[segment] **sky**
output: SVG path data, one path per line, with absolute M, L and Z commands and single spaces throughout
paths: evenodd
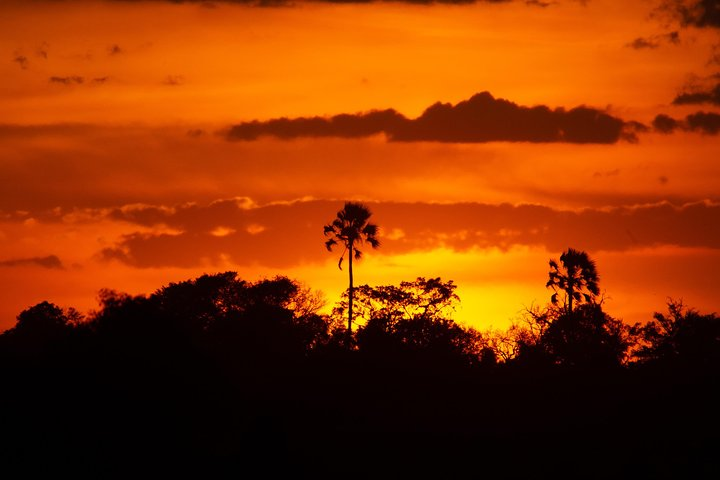
M 505 328 L 528 308 L 548 304 L 548 261 L 569 247 L 586 251 L 597 263 L 605 311 L 628 322 L 647 321 L 672 298 L 705 312 L 718 311 L 720 255 L 720 4 L 717 0 L 397 1 L 321 1 L 5 0 L 0 8 L 0 329 L 10 328 L 21 310 L 44 300 L 85 312 L 95 309 L 101 288 L 146 295 L 166 284 L 230 269 L 249 281 L 286 275 L 323 292 L 330 309 L 347 286 L 347 272 L 337 269 L 338 254 L 324 249 L 323 229 L 348 200 L 365 202 L 380 228 L 381 245 L 355 266 L 355 284 L 394 284 L 421 276 L 454 280 L 461 303 L 453 318 L 478 329 Z

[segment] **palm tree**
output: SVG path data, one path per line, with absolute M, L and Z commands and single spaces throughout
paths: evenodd
M 353 259 L 358 260 L 362 257 L 362 252 L 357 248 L 367 242 L 373 248 L 377 248 L 380 243 L 377 238 L 378 226 L 368 222 L 372 212 L 363 204 L 355 202 L 346 202 L 343 209 L 337 212 L 337 217 L 329 224 L 324 227 L 324 235 L 332 237 L 324 243 L 330 252 L 335 245 L 340 244 L 345 247 L 338 263 L 338 267 L 342 270 L 342 263 L 346 253 L 348 253 L 349 272 L 348 309 L 348 335 L 352 335 L 353 301 Z
M 560 257 L 560 266 L 554 258 L 549 261 L 550 268 L 548 281 L 546 287 L 551 288 L 556 292 L 551 296 L 552 305 L 558 305 L 558 290 L 565 292 L 567 312 L 571 314 L 573 309 L 573 301 L 580 303 L 584 301 L 590 303 L 599 293 L 598 283 L 599 279 L 595 263 L 586 252 L 568 248 Z

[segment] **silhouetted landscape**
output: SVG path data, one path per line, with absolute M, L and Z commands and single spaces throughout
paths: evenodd
M 720 418 L 717 413 L 720 358 L 720 319 L 671 300 L 667 312 L 651 314 L 645 324 L 628 325 L 606 313 L 599 295 L 599 271 L 589 254 L 571 248 L 549 262 L 547 306 L 530 308 L 510 329 L 481 332 L 453 321 L 450 315 L 459 302 L 454 281 L 422 277 L 390 286 L 352 285 L 330 314 L 320 314 L 324 301 L 316 291 L 284 276 L 249 283 L 230 271 L 166 285 L 149 295 L 133 296 L 109 290 L 99 293 L 100 308 L 86 315 L 44 301 L 19 313 L 16 325 L 0 335 L 0 349 L 3 470 L 43 476 L 70 474 L 101 478 L 193 474 L 204 478 L 288 476 L 306 478 L 483 478 L 487 476 L 549 478 L 572 475 L 581 478 L 676 478 L 697 471 L 697 478 L 712 478 L 719 472 Z M 348 203 L 324 232 L 348 247 L 349 258 L 358 259 L 357 246 L 378 232 L 361 204 Z M 356 315 L 347 316 L 352 301 Z
M 0 479 L 390 479 L 720 479 L 720 0 L 77 0 L 0 0 Z

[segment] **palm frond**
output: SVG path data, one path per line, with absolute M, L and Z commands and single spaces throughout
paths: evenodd
M 373 224 L 367 223 L 362 230 L 363 234 L 369 237 L 373 237 L 377 235 L 379 230 L 378 226 L 375 224 Z

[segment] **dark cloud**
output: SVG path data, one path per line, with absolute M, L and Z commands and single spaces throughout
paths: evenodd
M 298 118 L 291 119 L 283 118 L 261 121 L 246 122 L 232 127 L 228 133 L 228 138 L 232 140 L 255 140 L 263 136 L 273 136 L 283 139 L 289 139 L 301 137 L 330 137 L 353 138 L 365 137 L 386 132 L 390 137 L 392 132 L 401 131 L 410 121 L 392 109 L 358 114 L 342 114 L 327 118 L 322 117 Z
M 582 106 L 567 110 L 563 108 L 552 109 L 546 106 L 525 107 L 503 99 L 496 99 L 488 92 L 483 92 L 455 105 L 439 102 L 429 107 L 417 119 L 409 119 L 391 109 L 357 114 L 342 114 L 331 117 L 285 118 L 241 123 L 230 128 L 226 136 L 232 140 L 254 140 L 262 136 L 272 136 L 284 139 L 303 137 L 333 137 L 350 138 L 363 137 L 383 133 L 390 141 L 423 141 L 465 143 L 473 143 L 499 141 L 522 142 L 615 143 L 621 139 L 630 140 L 636 139 L 635 133 L 642 125 L 635 122 L 631 124 L 598 109 Z
M 76 85 L 83 84 L 85 80 L 82 76 L 53 76 L 49 78 L 49 82 L 52 83 L 67 85 Z
M 86 81 L 86 77 L 80 76 L 75 75 L 73 76 L 53 76 L 49 78 L 49 82 L 51 83 L 70 86 L 71 85 L 81 85 L 85 84 L 90 85 L 103 85 L 107 83 L 111 78 L 107 76 L 91 78 Z
M 36 257 L 6 260 L 0 261 L 0 267 L 12 267 L 35 266 L 51 269 L 62 269 L 64 268 L 59 258 L 55 254 L 43 257 Z
M 194 138 L 200 137 L 206 134 L 206 131 L 202 129 L 191 129 L 186 132 L 186 136 Z
M 19 54 L 15 54 L 13 61 L 19 65 L 21 69 L 25 70 L 29 68 L 29 62 L 28 58 L 24 55 Z
M 465 251 L 475 248 L 510 248 L 514 246 L 539 246 L 557 252 L 571 245 L 590 251 L 617 251 L 666 245 L 720 249 L 720 205 L 702 202 L 677 206 L 667 203 L 607 209 L 587 209 L 580 211 L 558 210 L 548 206 L 468 203 L 449 204 L 374 202 L 368 204 L 381 231 L 382 248 L 373 254 L 399 254 L 443 248 Z M 139 267 L 197 266 L 226 260 L 245 265 L 257 264 L 280 268 L 311 262 L 323 262 L 330 258 L 323 245 L 322 226 L 332 219 L 342 202 L 321 200 L 254 206 L 247 200 L 235 199 L 215 202 L 207 206 L 185 205 L 170 208 L 142 206 L 117 209 L 108 214 L 110 218 L 145 227 L 173 228 L 173 233 L 134 233 L 124 236 L 116 245 L 101 252 L 100 257 Z
M 165 85 L 172 86 L 177 86 L 181 85 L 185 83 L 185 79 L 183 76 L 179 75 L 169 75 L 161 82 Z
M 636 49 L 644 49 L 649 48 L 653 49 L 659 47 L 659 43 L 650 39 L 646 38 L 638 37 L 627 45 L 628 47 Z
M 108 55 L 113 56 L 123 53 L 123 49 L 117 44 L 113 44 L 107 47 L 107 49 Z
M 686 122 L 689 129 L 693 131 L 698 131 L 707 134 L 716 135 L 720 130 L 720 114 L 709 112 L 697 112 L 686 117 Z
M 43 42 L 36 50 L 36 55 L 44 59 L 47 59 L 48 57 L 49 44 L 47 42 Z
M 386 2 L 407 3 L 426 5 L 441 4 L 454 4 L 461 5 L 479 3 L 506 3 L 514 1 L 512 0 L 311 0 L 316 2 L 325 3 L 350 4 L 355 3 L 363 3 L 361 4 Z M 296 0 L 214 0 L 210 1 L 206 0 L 164 0 L 170 3 L 194 3 L 207 8 L 215 8 L 217 4 L 236 4 L 260 7 L 275 7 L 291 5 L 298 3 Z M 544 6 L 545 2 L 538 0 L 526 0 L 526 4 Z M 148 0 L 111 0 L 119 2 L 126 2 L 130 1 L 139 2 Z
M 652 123 L 654 129 L 658 132 L 668 134 L 673 132 L 680 127 L 680 122 L 669 116 L 664 114 L 660 114 L 655 117 Z
M 681 130 L 690 131 L 713 135 L 720 133 L 720 114 L 712 112 L 697 112 L 686 116 L 685 120 L 678 120 L 663 114 L 658 115 L 653 121 L 653 126 L 656 131 L 667 134 L 672 133 L 677 130 Z
M 525 4 L 529 6 L 535 6 L 543 8 L 545 8 L 557 2 L 550 2 L 538 0 L 525 0 Z
M 679 32 L 674 31 L 666 34 L 656 35 L 648 37 L 639 37 L 630 42 L 627 46 L 634 49 L 654 49 L 660 47 L 663 43 L 668 43 L 676 45 L 680 43 L 680 39 Z
M 717 0 L 663 0 L 658 9 L 662 13 L 666 13 L 677 19 L 685 26 L 720 28 L 720 2 Z
M 593 177 L 595 178 L 608 177 L 612 177 L 620 175 L 621 171 L 619 168 L 618 168 L 611 170 L 602 172 L 598 171 L 593 173 Z
M 691 92 L 685 92 L 680 94 L 671 102 L 676 105 L 699 104 L 703 104 L 707 103 L 716 105 L 720 105 L 720 82 L 710 89 Z

